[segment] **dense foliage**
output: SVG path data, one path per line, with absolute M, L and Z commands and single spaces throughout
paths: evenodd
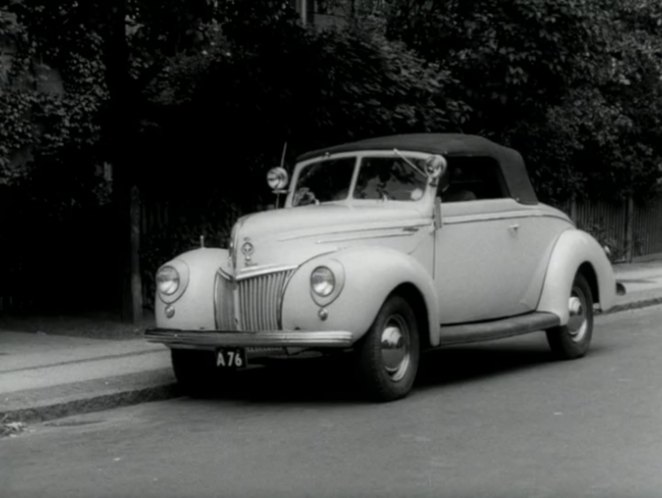
M 160 139 L 166 149 L 164 157 L 172 157 L 186 143 L 185 155 L 196 154 L 196 161 L 188 161 L 204 175 L 217 162 L 241 163 L 243 168 L 235 168 L 234 175 L 254 172 L 262 179 L 266 165 L 277 162 L 284 142 L 288 142 L 290 157 L 307 149 L 349 139 L 384 133 L 456 129 L 465 118 L 466 111 L 461 102 L 447 95 L 445 89 L 453 82 L 448 72 L 433 63 L 427 63 L 399 42 L 392 42 L 377 34 L 367 34 L 354 30 L 316 32 L 303 30 L 289 11 L 274 20 L 264 16 L 265 22 L 244 26 L 246 18 L 261 19 L 252 6 L 248 12 L 234 12 L 225 25 L 221 36 L 201 53 L 174 56 L 151 87 L 151 100 L 162 118 L 157 131 L 177 141 Z M 234 184 L 228 192 L 237 192 Z
M 655 188 L 662 161 L 661 121 L 659 92 L 662 88 L 662 47 L 658 32 L 662 21 L 662 12 L 658 2 L 634 0 L 512 0 L 508 1 L 480 0 L 471 2 L 437 0 L 429 2 L 394 2 L 388 26 L 389 35 L 405 41 L 426 59 L 437 62 L 463 84 L 462 96 L 473 111 L 464 131 L 488 135 L 513 145 L 525 154 L 540 193 L 547 199 L 561 199 L 570 195 L 614 198 L 629 194 L 645 197 Z
M 0 9 L 0 244 L 13 262 L 14 281 L 33 288 L 50 269 L 43 255 L 44 240 L 50 240 L 49 252 L 79 272 L 69 279 L 81 296 L 100 260 L 111 261 L 122 247 L 109 228 L 117 201 L 110 189 L 136 183 L 141 189 L 145 211 L 142 244 L 143 277 L 149 282 L 158 263 L 198 243 L 202 234 L 210 244 L 223 244 L 235 216 L 272 202 L 263 177 L 267 168 L 278 163 L 286 143 L 288 164 L 301 151 L 341 141 L 386 133 L 417 131 L 457 131 L 482 134 L 522 150 L 542 198 L 558 203 L 573 197 L 618 199 L 629 194 L 643 200 L 660 185 L 662 153 L 662 6 L 653 0 L 327 0 L 318 4 L 328 12 L 345 12 L 346 25 L 327 30 L 302 26 L 296 13 L 283 0 L 120 0 L 116 2 L 65 0 L 4 0 Z M 114 286 L 99 294 L 110 299 Z

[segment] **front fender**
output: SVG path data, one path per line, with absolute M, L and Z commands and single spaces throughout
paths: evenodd
M 538 311 L 550 312 L 559 316 L 562 324 L 567 324 L 569 316 L 568 302 L 574 278 L 582 265 L 589 264 L 595 274 L 600 306 L 604 312 L 613 306 L 615 298 L 615 280 L 612 267 L 603 249 L 595 239 L 589 234 L 580 230 L 570 229 L 561 234 L 554 247 L 550 258 L 538 307 Z
M 285 330 L 343 330 L 352 332 L 354 342 L 362 337 L 370 327 L 386 298 L 399 285 L 407 283 L 414 285 L 419 291 L 427 307 L 427 323 L 433 345 L 438 343 L 438 308 L 433 282 L 428 272 L 412 257 L 394 249 L 379 247 L 355 247 L 313 258 L 299 267 L 290 280 L 285 290 L 282 303 L 282 325 Z M 344 286 L 337 298 L 331 303 L 325 306 L 318 305 L 312 297 L 310 283 L 311 272 L 318 266 L 328 264 L 341 264 L 344 269 Z M 326 309 L 328 317 L 322 321 L 319 313 L 322 308 Z
M 172 260 L 183 264 L 189 273 L 187 286 L 181 297 L 172 304 L 174 315 L 168 319 L 165 314 L 166 303 L 161 300 L 157 292 L 155 299 L 155 320 L 157 328 L 179 329 L 186 330 L 215 330 L 214 307 L 214 282 L 218 269 L 228 261 L 228 253 L 227 249 L 209 248 L 200 248 L 181 254 Z

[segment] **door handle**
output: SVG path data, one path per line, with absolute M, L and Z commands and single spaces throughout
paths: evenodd
M 514 232 L 515 232 L 519 229 L 520 225 L 518 223 L 514 223 L 516 224 L 509 225 L 508 229 Z

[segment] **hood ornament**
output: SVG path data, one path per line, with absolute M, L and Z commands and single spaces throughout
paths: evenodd
M 247 236 L 241 246 L 241 251 L 244 257 L 245 265 L 250 266 L 257 264 L 252 261 L 252 256 L 254 252 L 255 248 L 253 244 Z

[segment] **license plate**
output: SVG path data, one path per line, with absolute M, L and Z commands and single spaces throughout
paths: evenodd
M 229 369 L 238 369 L 245 368 L 247 365 L 246 353 L 245 349 L 239 348 L 225 348 L 217 351 L 216 364 L 218 368 Z

